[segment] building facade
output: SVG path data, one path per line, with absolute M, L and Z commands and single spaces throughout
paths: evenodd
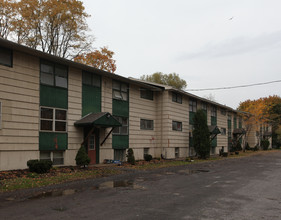
M 236 111 L 228 107 L 171 87 L 124 77 L 44 53 L 0 38 L 0 170 L 22 169 L 26 167 L 26 162 L 31 159 L 51 159 L 55 165 L 75 165 L 75 156 L 81 145 L 85 147 L 91 159 L 91 163 L 102 163 L 104 159 L 126 160 L 126 149 L 133 148 L 136 159 L 143 159 L 145 154 L 150 154 L 154 157 L 175 158 L 195 155 L 192 142 L 193 116 L 197 109 L 202 109 L 206 112 L 208 125 L 219 128 L 220 132 L 212 141 L 212 154 L 217 154 L 223 146 L 225 151 L 229 149 L 234 129 L 243 127 L 243 122 Z

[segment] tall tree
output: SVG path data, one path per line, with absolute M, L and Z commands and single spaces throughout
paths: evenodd
M 193 145 L 195 150 L 199 157 L 206 159 L 209 155 L 211 146 L 209 129 L 208 129 L 206 113 L 202 110 L 200 109 L 195 113 L 193 121 L 194 122 L 193 139 Z
M 91 44 L 93 40 L 92 36 L 85 35 L 88 30 L 88 26 L 85 19 L 90 16 L 85 11 L 82 1 L 76 0 L 20 0 L 15 4 L 16 6 L 14 11 L 16 14 L 13 18 L 13 26 L 11 26 L 11 38 L 16 40 L 19 44 L 24 44 L 32 48 L 41 50 L 47 53 L 66 58 L 72 58 L 78 54 L 87 51 L 91 48 Z
M 187 84 L 185 80 L 181 79 L 178 74 L 174 73 L 166 74 L 161 73 L 163 72 L 157 72 L 151 75 L 144 75 L 139 78 L 142 80 L 143 80 L 147 81 L 161 84 L 166 85 L 168 85 L 174 87 L 178 89 L 182 89 L 182 90 L 186 88 Z
M 275 95 L 255 100 L 247 100 L 243 102 L 241 102 L 238 108 L 239 111 L 241 111 L 241 114 L 244 120 L 246 129 L 246 136 L 252 129 L 256 129 L 258 132 L 259 126 L 265 123 L 272 125 L 272 129 L 273 135 L 277 135 L 277 140 L 279 137 L 276 132 L 278 131 L 281 126 L 281 98 L 276 95 Z
M 9 35 L 12 30 L 14 18 L 16 16 L 15 5 L 16 5 L 14 1 L 12 0 L 0 0 L 0 38 L 2 38 L 7 39 Z
M 95 50 L 94 52 L 86 53 L 81 54 L 74 58 L 74 61 L 88 65 L 103 70 L 113 73 L 116 71 L 116 61 L 112 58 L 114 54 L 114 52 L 109 50 L 107 47 L 101 47 L 100 50 Z

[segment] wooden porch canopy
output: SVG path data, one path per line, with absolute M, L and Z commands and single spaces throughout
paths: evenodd
M 216 126 L 214 125 L 210 125 L 212 126 L 208 126 L 209 131 L 210 133 L 211 141 L 218 135 L 216 134 L 220 134 L 221 133 L 220 129 Z
M 77 127 L 91 127 L 91 129 L 84 140 L 82 144 L 83 145 L 93 133 L 95 128 L 107 128 L 111 127 L 112 128 L 105 138 L 101 143 L 102 146 L 103 144 L 112 132 L 115 127 L 120 127 L 123 125 L 109 113 L 107 112 L 100 112 L 98 113 L 91 113 L 85 116 L 73 124 Z

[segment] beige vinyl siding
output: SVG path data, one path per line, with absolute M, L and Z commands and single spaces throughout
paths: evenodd
M 107 77 L 102 77 L 101 80 L 102 80 L 101 87 L 101 111 L 104 112 L 108 112 L 112 114 L 112 79 Z M 110 128 L 102 129 L 104 128 L 100 129 L 100 163 L 102 163 L 104 159 L 113 159 L 114 157 L 114 151 L 112 148 L 112 135 L 111 133 L 102 146 L 101 145 L 102 142 L 105 138 L 112 128 Z
M 0 65 L 0 100 L 2 103 L 2 129 L 0 129 L 0 155 L 1 159 L 0 164 L 0 170 L 11 169 L 25 168 L 27 160 L 32 159 L 37 159 L 39 155 L 38 152 L 39 130 L 39 59 L 19 52 L 13 51 L 13 67 L 8 67 Z
M 77 151 L 80 147 L 83 140 L 83 129 L 74 127 L 74 123 L 78 120 L 81 119 L 82 111 L 81 113 L 82 103 L 82 74 L 81 70 L 70 68 L 69 67 L 68 80 L 68 149 L 71 150 L 76 149 Z
M 217 125 L 219 129 L 224 128 L 226 129 L 226 133 L 225 135 L 219 134 L 217 136 L 217 148 L 218 148 L 216 153 L 218 153 L 218 150 L 221 149 L 222 146 L 224 146 L 224 149 L 226 152 L 228 140 L 227 137 L 227 125 L 228 127 L 227 120 L 227 114 L 223 115 L 222 113 L 221 115 L 221 108 L 218 107 L 217 110 Z
M 182 97 L 182 104 L 178 103 L 172 101 L 172 92 L 165 91 L 164 96 L 163 111 L 169 114 L 163 114 L 163 135 L 162 142 L 163 140 L 162 146 L 167 148 L 161 153 L 167 158 L 175 158 L 175 148 L 188 148 L 189 144 L 189 99 L 185 96 Z M 172 121 L 177 121 L 182 123 L 182 131 L 176 131 L 172 130 Z M 188 156 L 186 155 L 179 155 L 182 156 Z
M 158 136 L 156 132 L 159 128 L 159 124 L 157 118 L 157 103 L 158 97 L 157 92 L 154 92 L 154 96 L 153 100 L 145 99 L 140 97 L 140 87 L 132 85 L 130 85 L 130 89 L 129 118 L 129 143 L 130 147 L 134 149 L 136 159 L 143 159 L 143 148 L 150 148 L 150 153 L 154 152 L 154 150 L 157 146 L 157 142 L 159 139 L 159 133 Z M 153 120 L 153 130 L 144 130 L 140 128 L 140 119 Z

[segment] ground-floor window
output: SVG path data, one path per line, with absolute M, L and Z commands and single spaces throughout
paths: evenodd
M 147 156 L 149 153 L 149 148 L 144 148 L 144 159 L 146 154 Z
M 125 149 L 114 149 L 114 160 L 116 160 L 125 161 L 126 151 Z
M 179 147 L 176 147 L 175 150 L 175 158 L 179 158 Z
M 64 163 L 64 151 L 40 151 L 40 160 L 51 160 L 53 163 L 53 165 L 63 165 Z

